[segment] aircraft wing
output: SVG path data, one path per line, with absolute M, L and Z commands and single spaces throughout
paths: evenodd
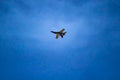
M 56 34 L 56 39 L 58 39 L 60 35 L 58 34 Z
M 62 32 L 66 29 L 63 29 L 58 32 L 62 33 L 64 33 Z

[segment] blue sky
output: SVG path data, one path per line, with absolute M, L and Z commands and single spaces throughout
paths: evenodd
M 120 32 L 120 1 L 118 0 L 60 0 L 6 0 L 2 0 L 0 3 L 0 80 L 120 80 L 120 36 L 119 38 Z M 58 31 L 63 28 L 68 32 L 63 38 L 55 39 L 55 35 L 50 32 L 51 30 Z

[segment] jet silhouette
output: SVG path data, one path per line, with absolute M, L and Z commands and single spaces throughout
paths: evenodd
M 64 32 L 65 29 L 63 29 L 58 32 L 50 31 L 55 34 L 56 34 L 56 39 L 58 39 L 60 35 L 63 39 L 63 36 L 68 32 Z

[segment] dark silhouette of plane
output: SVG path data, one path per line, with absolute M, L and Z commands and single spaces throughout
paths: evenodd
M 63 39 L 63 36 L 68 32 L 64 32 L 65 29 L 63 29 L 58 32 L 50 31 L 55 34 L 56 34 L 56 39 L 58 39 L 60 35 Z

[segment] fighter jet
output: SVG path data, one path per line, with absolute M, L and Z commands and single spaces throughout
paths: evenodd
M 64 32 L 65 29 L 63 29 L 58 32 L 50 31 L 55 34 L 56 34 L 56 39 L 58 39 L 60 35 L 63 39 L 63 36 L 68 32 Z

